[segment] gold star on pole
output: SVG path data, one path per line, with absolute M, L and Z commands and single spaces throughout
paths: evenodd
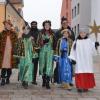
M 91 30 L 91 32 L 89 33 L 93 34 L 94 33 L 97 41 L 98 32 L 99 34 L 100 32 L 100 24 L 98 27 L 95 21 L 94 19 L 94 25 L 93 26 L 89 26 Z

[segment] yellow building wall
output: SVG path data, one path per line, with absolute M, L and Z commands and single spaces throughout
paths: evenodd
M 3 22 L 5 19 L 5 6 L 2 4 L 0 4 L 0 33 L 2 31 L 4 27 Z

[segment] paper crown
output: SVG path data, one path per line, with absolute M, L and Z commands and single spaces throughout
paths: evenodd
M 64 34 L 64 32 L 68 32 L 70 34 L 71 33 L 70 30 L 66 29 L 65 29 L 61 31 L 61 34 Z
M 13 25 L 10 20 L 6 20 L 3 22 L 4 26 L 6 22 L 7 23 L 12 26 L 13 26 Z

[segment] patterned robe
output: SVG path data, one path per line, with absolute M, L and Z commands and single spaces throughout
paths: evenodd
M 13 57 L 14 50 L 15 46 L 15 44 L 17 41 L 17 35 L 14 31 L 10 30 L 11 31 L 5 30 L 1 32 L 0 35 L 0 68 L 9 68 L 16 67 L 16 58 Z
M 33 80 L 33 65 L 32 61 L 33 55 L 33 47 L 32 40 L 29 38 L 21 38 L 23 39 L 19 39 L 18 43 L 16 45 L 16 49 L 15 56 L 19 58 L 20 60 L 18 61 L 20 61 L 18 65 L 19 71 L 19 80 L 28 82 L 32 82 Z
M 52 32 L 51 34 L 45 33 L 41 33 L 40 35 L 39 42 L 41 49 L 40 48 L 39 61 L 39 71 L 40 75 L 46 74 L 48 76 L 52 76 L 53 74 L 53 51 L 54 47 L 53 49 L 54 45 L 54 37 L 52 36 L 54 36 Z M 49 39 L 49 42 L 47 43 L 43 43 L 43 42 L 45 39 Z

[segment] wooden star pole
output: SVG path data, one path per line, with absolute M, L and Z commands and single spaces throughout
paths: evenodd
M 94 25 L 93 26 L 89 26 L 91 30 L 90 34 L 91 32 L 91 34 L 95 34 L 96 42 L 98 41 L 98 33 L 100 33 L 100 24 L 98 27 L 97 25 L 95 19 L 94 21 Z M 97 48 L 97 55 L 99 53 Z
M 100 33 L 100 24 L 98 27 L 95 21 L 94 19 L 94 23 L 93 26 L 89 26 L 91 30 L 90 34 L 91 32 L 91 34 L 95 34 L 96 42 L 97 42 L 98 37 L 98 33 Z

